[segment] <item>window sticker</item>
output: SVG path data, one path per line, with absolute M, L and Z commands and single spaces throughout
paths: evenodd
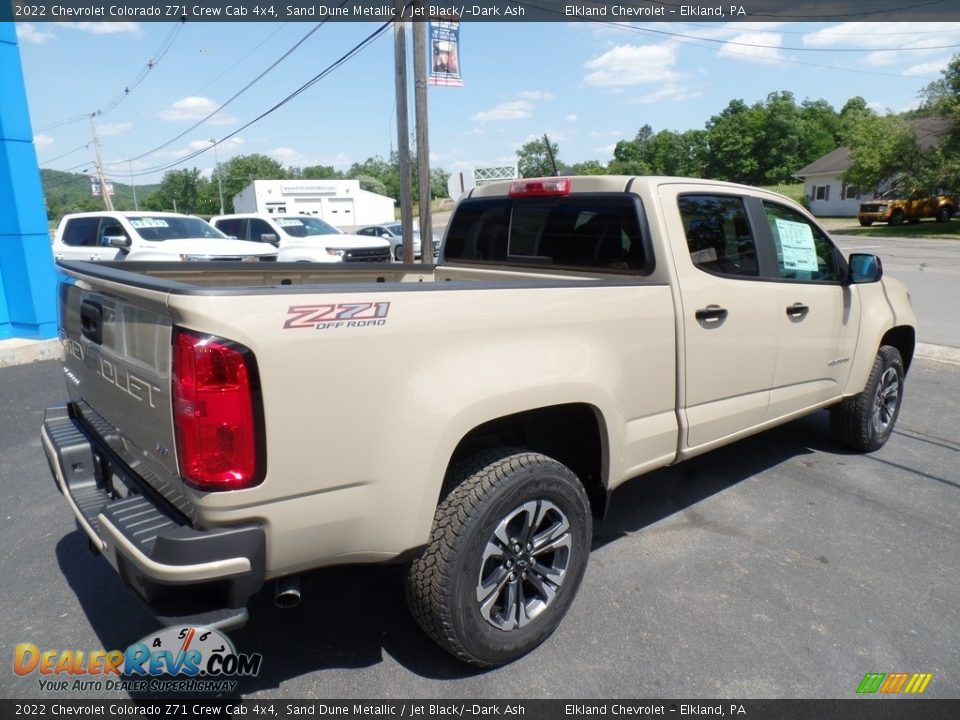
M 815 243 L 811 227 L 805 223 L 792 221 L 776 218 L 775 222 L 779 237 L 782 254 L 783 267 L 788 270 L 811 271 L 818 271 L 818 260 Z
M 136 229 L 147 228 L 167 228 L 169 226 L 166 220 L 158 218 L 140 218 L 129 220 L 132 227 Z
M 299 219 L 283 218 L 277 218 L 275 221 L 277 225 L 281 227 L 296 226 L 302 226 L 303 222 Z

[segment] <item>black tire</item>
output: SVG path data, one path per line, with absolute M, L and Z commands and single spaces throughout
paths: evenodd
M 868 227 L 872 225 L 874 221 L 872 220 L 859 220 L 859 223 L 861 226 Z
M 891 216 L 888 224 L 892 226 L 898 226 L 902 224 L 904 220 L 904 215 L 903 211 L 898 209 L 899 210 L 895 210 Z
M 537 453 L 501 448 L 479 454 L 455 470 L 456 486 L 438 506 L 426 552 L 411 564 L 406 583 L 407 602 L 416 621 L 435 642 L 460 660 L 479 667 L 501 666 L 535 649 L 555 630 L 575 597 L 587 563 L 592 532 L 590 506 L 583 487 L 576 475 L 561 463 Z
M 831 409 L 831 429 L 836 438 L 843 444 L 858 451 L 871 452 L 881 448 L 889 438 L 894 428 L 902 402 L 905 374 L 903 362 L 899 351 L 891 346 L 882 346 L 878 351 L 865 388 L 860 394 L 846 399 Z
M 941 208 L 937 211 L 936 218 L 937 223 L 944 223 L 948 222 L 951 218 L 953 214 L 953 210 L 950 206 L 946 206 Z
M 400 244 L 395 247 L 394 256 L 396 261 L 402 263 L 403 261 L 403 246 L 404 245 Z

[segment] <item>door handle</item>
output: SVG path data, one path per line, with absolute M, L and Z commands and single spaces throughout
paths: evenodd
M 696 319 L 701 322 L 714 324 L 726 318 L 728 311 L 718 305 L 712 304 L 705 308 L 699 309 L 695 312 Z
M 807 305 L 797 302 L 786 308 L 786 314 L 793 319 L 799 319 L 804 317 L 809 311 L 809 307 Z

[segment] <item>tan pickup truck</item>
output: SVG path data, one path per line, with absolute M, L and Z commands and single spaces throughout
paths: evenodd
M 449 222 L 438 266 L 329 267 L 288 264 L 69 263 L 59 292 L 67 403 L 47 410 L 41 436 L 58 487 L 91 542 L 162 622 L 231 627 L 247 621 L 246 601 L 268 581 L 275 581 L 278 605 L 299 600 L 298 573 L 343 563 L 408 562 L 407 594 L 412 613 L 430 636 L 459 659 L 481 666 L 500 665 L 531 651 L 555 630 L 574 598 L 588 562 L 593 518 L 602 517 L 612 490 L 627 480 L 828 406 L 838 441 L 862 451 L 876 450 L 890 438 L 915 345 L 914 314 L 904 285 L 883 275 L 879 257 L 859 254 L 845 259 L 808 213 L 782 196 L 750 187 L 700 180 L 648 177 L 577 177 L 521 180 L 478 187 L 460 200 Z

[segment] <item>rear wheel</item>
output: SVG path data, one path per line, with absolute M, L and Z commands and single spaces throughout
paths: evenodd
M 457 658 L 479 667 L 503 665 L 535 649 L 555 630 L 575 597 L 587 563 L 591 533 L 591 514 L 584 488 L 572 470 L 545 455 L 501 449 L 480 454 L 458 470 L 459 484 L 438 506 L 426 552 L 411 565 L 406 584 L 407 598 L 414 618 L 434 641 Z
M 903 211 L 898 209 L 894 211 L 890 218 L 889 225 L 893 226 L 897 226 L 902 224 L 904 220 L 904 215 Z
M 941 208 L 937 211 L 936 218 L 937 223 L 944 223 L 948 222 L 951 218 L 953 214 L 953 210 L 950 206 L 946 206 Z
M 903 394 L 905 372 L 901 355 L 897 349 L 891 346 L 882 346 L 878 351 L 865 388 L 860 394 L 845 400 L 831 409 L 831 429 L 841 443 L 856 450 L 870 452 L 878 449 L 884 445 L 892 433 L 898 416 Z

